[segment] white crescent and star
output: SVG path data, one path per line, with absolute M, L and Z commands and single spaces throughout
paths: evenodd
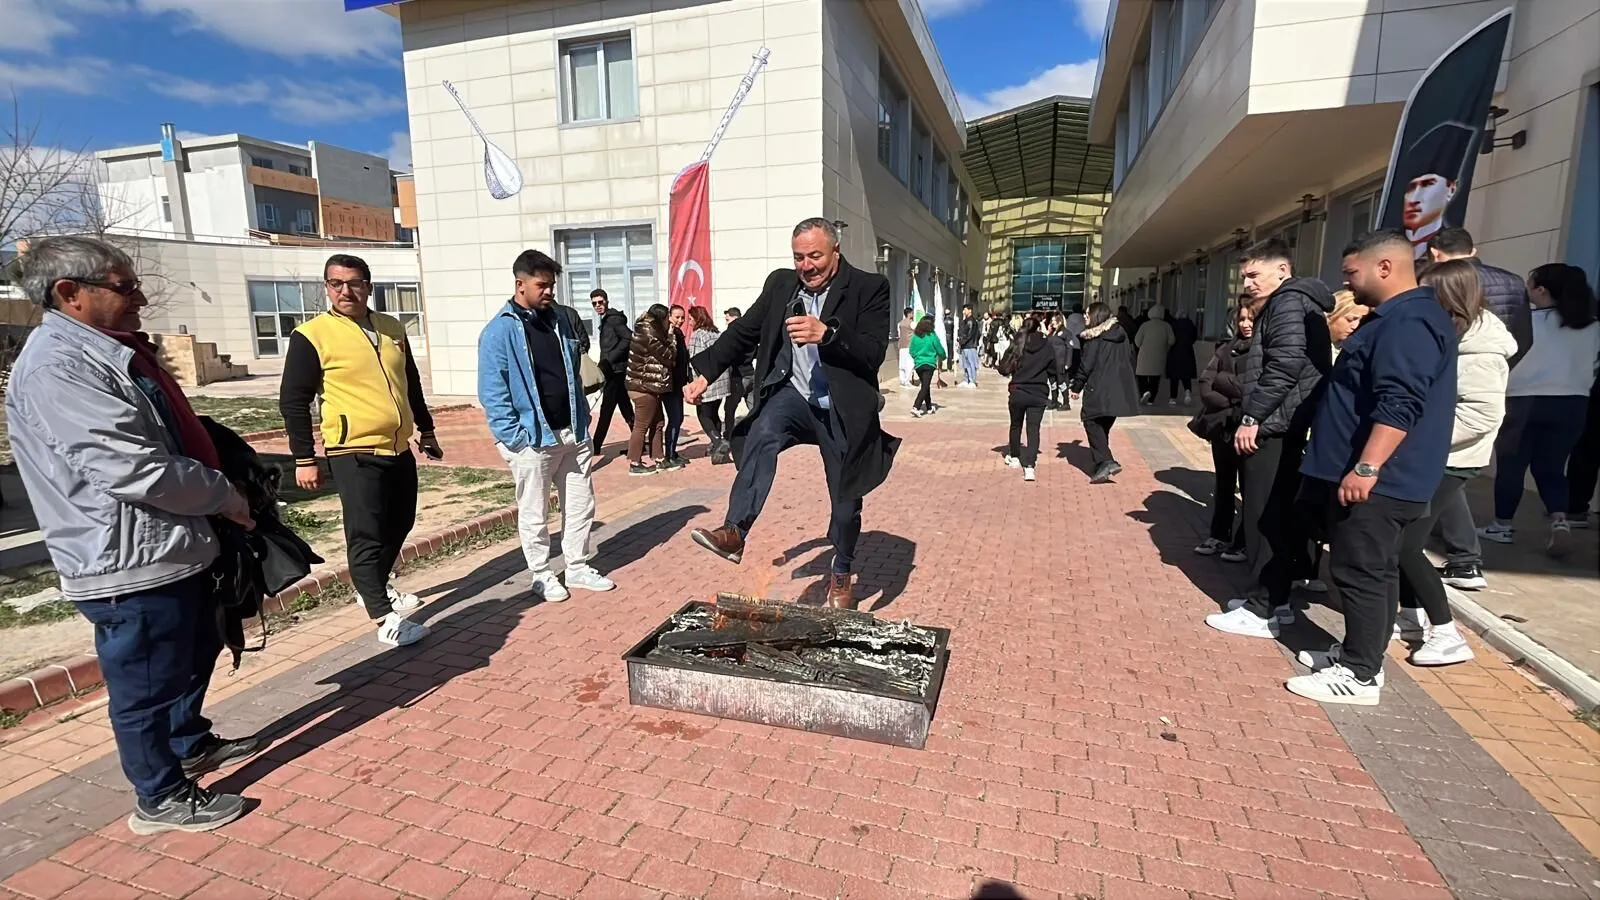
M 705 285 L 705 274 L 701 265 L 695 260 L 691 258 L 683 261 L 675 274 L 675 281 L 680 285 L 685 284 L 685 276 L 691 272 L 697 275 L 701 286 Z M 692 304 L 698 298 L 692 291 L 689 295 L 689 299 Z

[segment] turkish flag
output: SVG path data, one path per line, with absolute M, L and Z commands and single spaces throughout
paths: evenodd
M 687 167 L 678 174 L 669 192 L 669 296 L 671 305 L 681 305 L 687 308 L 698 304 L 711 313 L 711 275 L 709 201 L 709 162 L 702 161 Z

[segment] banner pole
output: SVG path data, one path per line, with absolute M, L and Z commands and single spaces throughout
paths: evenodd
M 698 160 L 704 162 L 709 160 L 722 139 L 734 116 L 753 87 L 757 75 L 768 62 L 770 51 L 764 45 L 753 56 L 753 61 L 746 73 L 742 78 L 730 103 Z

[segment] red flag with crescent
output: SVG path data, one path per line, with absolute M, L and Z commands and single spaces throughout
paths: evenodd
M 687 307 L 698 305 L 712 312 L 709 206 L 709 161 L 702 161 L 684 168 L 673 182 L 669 195 L 669 295 L 671 304 Z

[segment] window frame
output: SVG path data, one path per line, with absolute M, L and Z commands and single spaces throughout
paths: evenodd
M 299 234 L 317 234 L 317 225 L 315 212 L 308 208 L 299 208 L 295 210 L 294 233 Z
M 640 120 L 639 52 L 635 29 L 631 27 L 560 35 L 555 43 L 559 111 L 559 127 L 587 127 Z M 599 98 L 602 114 L 595 118 L 577 118 L 575 85 L 571 65 L 571 55 L 573 50 L 597 49 Z M 626 42 L 632 67 L 632 113 L 625 116 L 614 116 L 611 108 L 610 75 L 606 63 L 605 47 L 610 43 Z
M 654 303 L 663 301 L 663 264 L 657 243 L 658 231 L 655 221 L 646 219 L 586 223 L 580 222 L 557 225 L 550 230 L 550 246 L 563 269 L 558 281 L 557 302 L 573 307 L 592 331 L 595 325 L 587 291 L 582 297 L 575 296 L 572 286 L 572 272 L 580 270 L 588 271 L 592 285 L 599 286 L 599 254 L 595 236 L 601 232 L 617 231 L 623 233 L 623 279 L 628 291 L 627 297 L 619 299 L 615 290 L 606 287 L 611 309 L 623 312 L 627 317 L 630 330 L 636 321 L 637 315 Z M 592 261 L 586 266 L 571 264 L 568 254 L 568 238 L 576 234 L 589 234 Z M 649 264 L 628 260 L 628 233 L 641 231 L 649 234 L 650 259 Z M 633 297 L 633 276 L 648 269 L 652 282 L 651 297 L 645 298 Z M 670 298 L 670 288 L 665 293 Z
M 1060 299 L 1061 309 L 1065 310 L 1077 305 L 1087 306 L 1091 299 L 1090 283 L 1092 271 L 1093 235 L 1085 232 L 1016 236 L 1011 239 L 1011 260 L 1006 291 L 1008 305 L 1013 312 L 1025 312 L 1032 308 L 1031 301 L 1024 307 L 1019 305 L 1019 297 L 1029 298 L 1037 294 L 1056 294 Z M 1022 272 L 1022 260 L 1025 255 L 1030 259 L 1047 259 L 1056 262 L 1055 272 Z M 1058 248 L 1053 254 L 1022 254 L 1023 249 L 1048 246 Z M 1019 292 L 1018 279 L 1028 279 L 1030 288 L 1025 292 Z M 1047 280 L 1044 290 L 1032 289 L 1038 278 Z M 1075 262 L 1081 259 L 1081 268 L 1069 268 L 1069 260 Z M 1076 286 L 1068 288 L 1069 280 L 1076 281 Z M 1081 247 L 1081 253 L 1072 251 Z
M 289 337 L 294 328 L 284 330 L 283 325 L 286 320 L 297 320 L 295 327 L 326 311 L 326 291 L 320 280 L 316 281 L 283 276 L 252 276 L 246 275 L 246 311 L 253 352 L 256 358 L 282 357 L 286 352 Z M 300 302 L 299 310 L 282 307 L 280 287 L 284 285 L 297 285 Z M 257 285 L 269 285 L 273 300 L 271 310 L 257 308 L 253 288 Z M 270 334 L 260 331 L 259 324 L 262 319 L 270 320 L 272 327 Z M 271 342 L 273 349 L 263 353 L 264 342 Z
M 169 224 L 173 222 L 170 196 L 164 195 L 159 197 L 160 214 L 163 222 Z
M 276 204 L 264 201 L 257 201 L 256 208 L 258 229 L 263 230 L 275 230 L 282 227 Z
M 250 157 L 250 166 L 276 171 L 274 161 L 268 157 L 257 156 L 252 154 Z
M 909 164 L 910 156 L 912 103 L 908 92 L 887 62 L 880 57 L 878 77 L 879 131 L 883 129 L 882 114 L 886 107 L 892 112 L 888 130 L 889 138 L 887 150 L 890 160 L 884 160 L 884 145 L 880 137 L 878 148 L 878 159 L 895 177 L 903 185 L 910 186 Z M 884 98 L 886 90 L 892 103 L 885 105 Z

